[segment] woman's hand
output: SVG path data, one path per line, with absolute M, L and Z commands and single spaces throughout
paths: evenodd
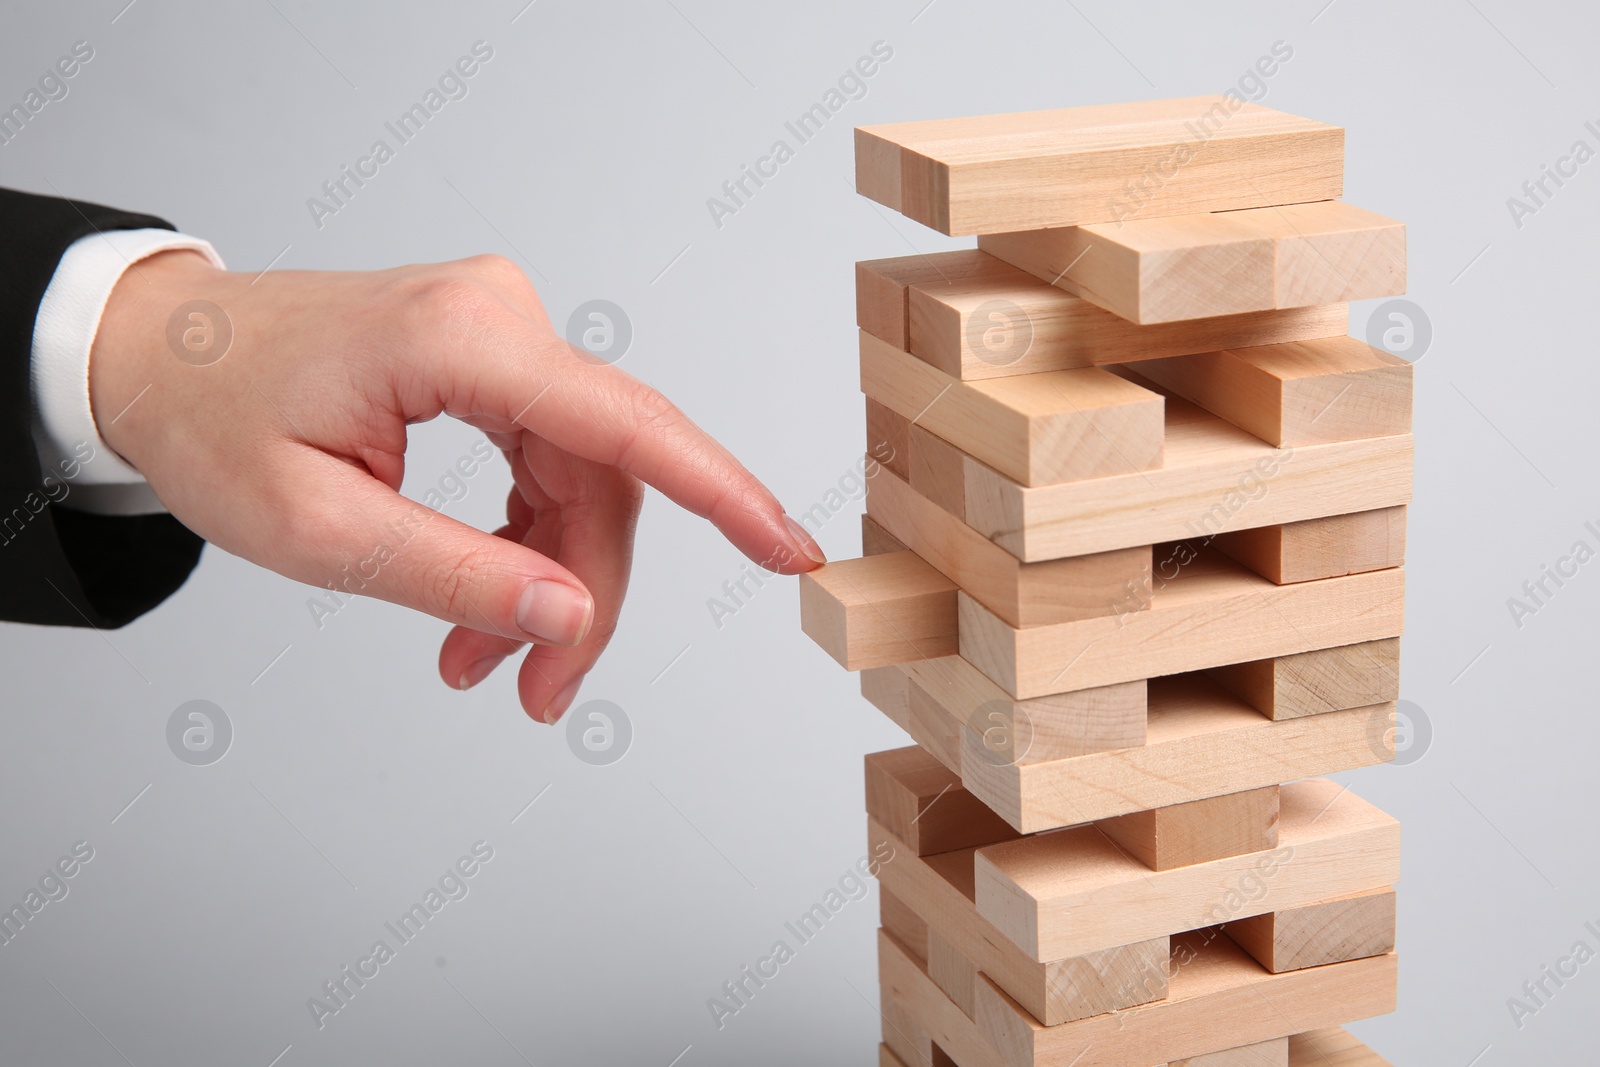
M 512 263 L 494 256 L 374 272 L 273 272 L 256 277 L 217 270 L 198 254 L 177 250 L 143 260 L 125 274 L 112 296 L 91 353 L 89 393 L 104 440 L 143 474 L 173 515 L 212 544 L 304 583 L 380 597 L 455 624 L 440 650 L 440 673 L 451 686 L 472 686 L 523 645 L 532 644 L 519 675 L 520 699 L 530 716 L 552 723 L 565 711 L 614 631 L 630 573 L 633 537 L 645 482 L 715 524 L 738 549 L 770 569 L 797 574 L 822 562 L 822 552 L 757 479 L 657 391 L 569 346 L 553 329 L 531 284 Z M 514 482 L 503 527 L 489 535 L 400 496 L 408 425 L 446 413 L 482 429 L 509 460 Z M 169 343 L 169 319 L 191 301 L 208 301 L 222 312 L 179 323 Z M 232 339 L 216 359 L 229 325 Z

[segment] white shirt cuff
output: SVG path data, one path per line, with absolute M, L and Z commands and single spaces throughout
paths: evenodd
M 164 229 L 113 230 L 80 238 L 66 250 L 42 299 L 34 327 L 31 354 L 31 376 L 35 415 L 33 434 L 44 473 L 66 488 L 55 500 L 58 504 L 93 513 L 124 515 L 161 513 L 166 510 L 139 472 L 115 453 L 104 441 L 95 422 L 90 403 L 88 370 L 91 349 L 112 290 L 133 263 L 162 251 L 188 249 L 202 253 L 219 269 L 225 264 L 208 242 Z

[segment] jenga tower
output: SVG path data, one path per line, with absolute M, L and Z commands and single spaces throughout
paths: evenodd
M 858 191 L 948 235 L 978 235 L 977 249 L 857 264 L 857 310 L 870 468 L 863 556 L 801 577 L 802 628 L 847 669 L 862 671 L 861 692 L 917 743 L 865 759 L 869 843 L 881 879 L 882 1065 L 1004 1067 L 1375 1067 L 1386 1062 L 1338 1027 L 1395 1009 L 1394 921 L 1400 837 L 1398 822 L 1323 776 L 1391 759 L 1403 600 L 1403 537 L 1412 476 L 1411 365 L 1347 336 L 1349 301 L 1404 292 L 1404 226 L 1342 202 L 1343 130 L 1223 96 L 862 128 L 855 132 Z

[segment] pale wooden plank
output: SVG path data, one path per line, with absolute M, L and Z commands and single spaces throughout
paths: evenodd
M 1154 873 L 1090 827 L 1079 827 L 978 848 L 975 863 L 975 901 L 979 912 L 1035 960 L 1055 959 L 1293 907 L 1392 885 L 1399 875 L 1400 826 L 1394 819 L 1330 780 L 1316 779 L 1283 786 L 1278 848 Z
M 1348 335 L 1144 361 L 1128 369 L 1139 377 L 1195 403 L 1276 447 L 1293 447 L 1404 434 L 1411 432 L 1413 365 Z
M 1025 485 L 1042 485 L 1151 469 L 1162 464 L 1164 398 L 1158 393 L 1096 366 L 966 383 L 862 331 L 860 338 L 861 389 L 866 395 Z
M 945 278 L 917 280 L 906 286 L 908 326 L 904 348 L 952 377 L 967 381 L 1135 361 L 1344 335 L 1350 322 L 1345 303 L 1222 316 L 1186 322 L 1138 325 L 993 258 L 994 270 L 961 271 L 970 250 L 932 254 L 926 259 L 943 264 L 951 256 Z M 867 330 L 887 341 L 891 339 L 877 329 Z
M 1402 505 L 1266 527 L 1222 533 L 1210 539 L 1210 545 L 1278 585 L 1400 566 L 1405 562 L 1406 507 Z
M 1264 967 L 1276 973 L 1386 953 L 1396 946 L 1396 896 L 1393 888 L 1382 888 L 1228 922 L 1222 930 Z
M 1134 323 L 1149 325 L 1397 295 L 1405 292 L 1406 244 L 1404 224 L 1343 202 L 1332 200 L 1286 206 L 1133 220 L 1119 224 L 1078 226 L 986 235 L 978 241 L 981 250 Z
M 1303 652 L 1299 654 L 1233 664 L 1211 669 L 1207 674 L 1268 718 L 1283 719 L 1396 701 L 1399 689 L 1399 638 L 1392 638 Z
M 1278 839 L 1279 786 L 1271 785 L 1215 797 L 1136 812 L 1099 822 L 1095 825 L 1110 841 L 1154 870 L 1161 871 L 1203 862 L 1276 848 Z
M 1406 504 L 1411 498 L 1413 446 L 1410 434 L 1279 449 L 1183 400 L 1167 398 L 1164 463 L 1160 469 L 1040 487 L 1026 487 L 967 455 L 964 518 L 973 528 L 1020 559 L 1034 562 L 1148 543 L 1210 537 L 1220 533 Z
M 962 786 L 959 777 L 918 745 L 868 755 L 865 760 L 866 812 L 893 835 L 900 846 L 918 855 L 928 855 L 1013 839 L 1018 833 Z
M 1336 198 L 1343 192 L 1343 130 L 1223 95 L 859 127 L 855 134 L 857 191 L 945 234 L 964 235 L 1119 221 L 1135 218 L 1297 203 Z

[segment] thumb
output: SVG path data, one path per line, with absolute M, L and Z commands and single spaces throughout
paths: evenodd
M 404 497 L 362 471 L 337 460 L 329 460 L 336 472 L 324 472 L 339 506 L 321 547 L 309 542 L 306 549 L 321 558 L 302 559 L 302 569 L 331 577 L 335 589 L 374 597 L 424 612 L 444 621 L 517 641 L 566 646 L 581 643 L 594 618 L 594 601 L 588 589 L 570 570 L 528 547 L 469 526 Z

